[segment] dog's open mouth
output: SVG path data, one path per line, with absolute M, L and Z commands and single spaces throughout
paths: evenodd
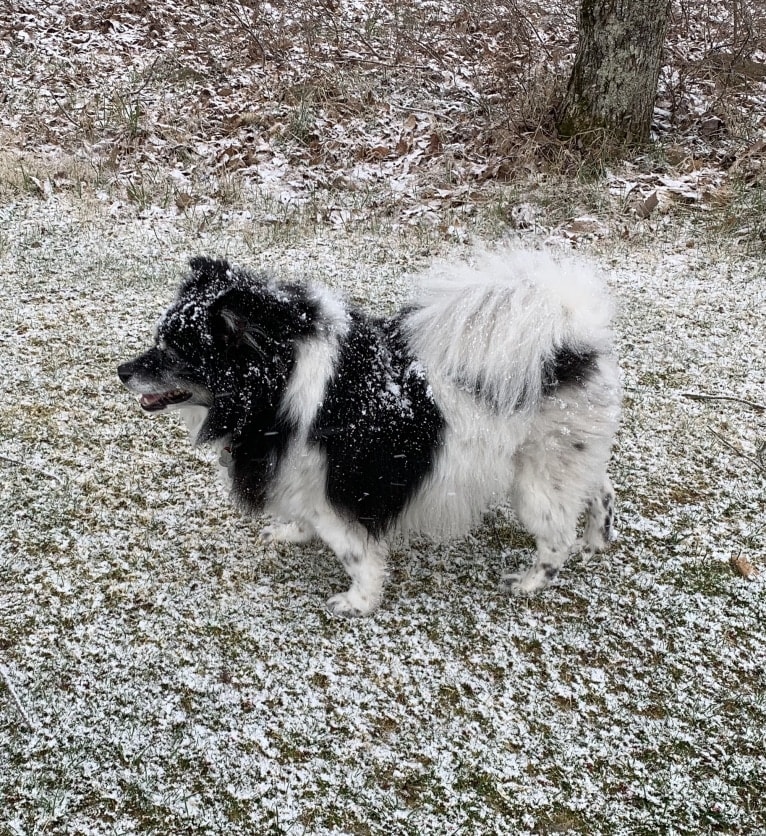
M 151 412 L 163 410 L 169 406 L 185 402 L 192 397 L 192 393 L 181 389 L 174 389 L 165 392 L 150 394 L 144 394 L 140 396 L 139 403 L 143 410 Z

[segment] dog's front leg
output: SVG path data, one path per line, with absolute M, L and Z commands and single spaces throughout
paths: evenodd
M 361 551 L 354 550 L 338 555 L 352 582 L 350 588 L 345 592 L 331 596 L 327 602 L 328 609 L 334 614 L 346 617 L 362 617 L 370 614 L 378 607 L 382 598 L 383 588 L 386 572 L 386 545 L 371 540 Z
M 294 521 L 288 522 L 275 521 L 262 528 L 259 534 L 259 541 L 266 543 L 281 543 L 302 544 L 310 542 L 314 536 L 313 528 L 306 524 Z
M 316 526 L 317 535 L 335 552 L 352 580 L 350 588 L 345 592 L 331 596 L 326 602 L 328 610 L 336 615 L 347 617 L 361 617 L 369 615 L 380 605 L 386 573 L 386 560 L 388 548 L 385 541 L 373 538 L 359 525 L 345 523 L 339 520 L 332 520 Z

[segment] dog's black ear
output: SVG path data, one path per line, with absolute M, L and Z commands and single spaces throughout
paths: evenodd
M 225 260 L 214 259 L 204 256 L 196 256 L 190 259 L 189 264 L 193 278 L 204 283 L 215 281 L 224 282 L 230 274 L 230 264 Z
M 216 298 L 210 308 L 210 329 L 214 340 L 227 347 L 237 346 L 242 342 L 248 330 L 250 316 L 249 293 L 241 288 L 231 288 Z
M 238 346 L 244 341 L 264 347 L 268 344 L 287 343 L 299 337 L 313 333 L 318 315 L 315 302 L 308 299 L 302 288 L 295 286 L 282 286 L 276 290 L 263 282 L 251 279 L 247 285 L 242 284 L 231 287 L 219 295 L 210 307 L 210 327 L 213 338 L 228 347 Z

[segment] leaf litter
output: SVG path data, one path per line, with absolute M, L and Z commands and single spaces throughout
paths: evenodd
M 504 1 L 496 4 L 409 0 L 403 6 L 345 0 L 317 5 L 228 1 L 217 3 L 104 3 L 86 0 L 38 5 L 15 0 L 0 9 L 6 83 L 3 98 L 5 145 L 49 162 L 50 172 L 27 171 L 26 186 L 43 194 L 80 188 L 83 178 L 119 191 L 134 204 L 175 204 L 179 212 L 228 202 L 244 182 L 292 207 L 311 205 L 318 194 L 345 204 L 325 211 L 330 222 L 341 224 L 371 217 L 382 205 L 408 223 L 437 222 L 445 208 L 474 205 L 488 183 L 517 180 L 520 172 L 543 173 L 566 149 L 550 135 L 551 110 L 560 96 L 577 43 L 574 4 Z M 670 141 L 665 159 L 652 162 L 660 193 L 703 206 L 726 200 L 730 175 L 762 182 L 766 75 L 761 71 L 766 18 L 755 9 L 739 15 L 727 3 L 715 8 L 675 7 L 655 111 L 654 134 Z M 73 156 L 75 173 L 55 163 L 61 149 Z M 643 199 L 653 183 L 636 178 Z

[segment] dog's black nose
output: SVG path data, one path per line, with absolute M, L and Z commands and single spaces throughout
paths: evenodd
M 132 363 L 124 363 L 119 365 L 117 369 L 117 373 L 122 383 L 125 384 L 129 381 L 133 374 Z

